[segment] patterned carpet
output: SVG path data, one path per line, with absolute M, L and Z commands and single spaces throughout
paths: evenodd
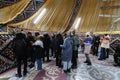
M 28 73 L 26 77 L 19 78 L 15 77 L 16 69 L 16 68 L 13 69 L 0 75 L 0 80 L 2 80 L 2 78 L 10 78 L 6 80 L 120 80 L 120 68 L 118 67 L 114 67 L 113 64 L 114 64 L 113 60 L 113 56 L 110 56 L 110 58 L 105 60 L 99 61 L 97 57 L 95 56 L 90 55 L 90 58 L 92 62 L 92 66 L 85 65 L 87 64 L 82 62 L 86 61 L 85 60 L 85 58 L 84 54 L 79 54 L 78 63 L 78 67 L 77 69 L 73 69 L 72 68 L 71 73 L 65 74 L 62 69 L 57 67 L 56 65 L 55 67 L 55 62 L 54 60 L 48 63 L 44 63 L 43 65 L 43 69 L 39 71 L 36 71 L 33 67 L 32 69 L 28 69 Z
M 55 62 L 51 62 L 49 65 L 44 68 L 44 70 L 43 70 L 38 73 L 34 79 L 35 80 L 61 80 L 65 79 L 67 75 L 63 72 L 63 70 L 59 68 L 56 66 L 55 67 Z
M 92 66 L 87 66 L 87 65 L 83 63 L 79 65 L 78 69 L 74 70 L 71 70 L 73 71 L 69 74 L 70 78 L 67 80 L 120 80 L 120 69 L 118 68 L 113 67 L 109 67 L 97 64 L 93 64 Z

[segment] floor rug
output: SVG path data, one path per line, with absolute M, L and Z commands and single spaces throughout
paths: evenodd
M 69 75 L 68 73 L 69 79 L 66 80 L 120 80 L 120 68 L 119 67 L 107 66 L 102 65 L 94 63 L 90 66 L 86 65 L 88 64 L 83 63 L 81 64 L 79 64 L 77 69 L 71 70 L 71 72 Z
M 6 80 L 120 80 L 120 67 L 115 67 L 113 66 L 114 62 L 113 60 L 113 56 L 111 56 L 105 60 L 98 60 L 98 57 L 96 56 L 90 55 L 91 63 L 92 61 L 92 66 L 88 66 L 87 64 L 83 63 L 85 60 L 86 59 L 84 54 L 79 54 L 78 61 L 78 68 L 76 69 L 71 69 L 71 73 L 69 73 L 65 74 L 62 69 L 57 67 L 56 65 L 55 67 L 55 60 L 52 61 L 48 63 L 43 63 L 43 69 L 38 71 L 39 70 L 32 69 L 28 69 L 28 73 L 26 77 L 19 78 L 15 77 L 16 69 L 16 68 L 9 71 L 5 73 L 0 75 L 1 80 L 3 78 L 10 78 Z
M 38 73 L 34 79 L 35 80 L 66 80 L 67 76 L 63 71 L 62 69 L 57 67 L 56 65 L 55 67 L 55 62 L 51 62 L 48 66 L 44 67 L 43 70 L 42 70 Z

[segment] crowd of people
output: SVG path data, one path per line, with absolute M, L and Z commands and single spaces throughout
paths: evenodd
M 60 67 L 58 68 L 63 68 L 63 70 L 65 73 L 70 72 L 70 69 L 73 68 L 77 68 L 78 49 L 80 43 L 78 35 L 75 34 L 75 31 L 72 32 L 68 34 L 64 33 L 65 34 L 59 33 L 54 34 L 51 36 L 47 33 L 41 35 L 39 32 L 36 32 L 34 35 L 30 32 L 28 32 L 26 36 L 23 31 L 19 31 L 21 32 L 16 33 L 15 37 L 12 42 L 12 44 L 13 52 L 14 52 L 16 56 L 17 66 L 17 72 L 16 76 L 21 77 L 22 77 L 22 73 L 21 68 L 22 62 L 24 66 L 23 72 L 23 76 L 26 76 L 27 72 L 27 66 L 31 67 L 35 67 L 36 70 L 41 70 L 43 62 L 50 62 L 50 56 L 54 56 L 52 57 L 56 58 L 56 66 Z M 31 63 L 28 66 L 28 59 Z
M 45 62 L 50 62 L 50 56 L 54 57 L 56 61 L 56 66 L 63 69 L 64 72 L 67 73 L 71 71 L 70 69 L 76 69 L 78 64 L 77 65 L 78 54 L 78 50 L 79 46 L 82 46 L 82 43 L 79 36 L 75 33 L 75 30 L 71 31 L 73 32 L 67 33 L 58 33 L 51 35 L 50 35 L 47 33 L 41 34 L 38 32 L 35 33 L 33 37 L 33 33 L 29 32 L 28 31 L 26 35 L 22 32 L 16 33 L 16 35 L 12 42 L 13 52 L 15 53 L 18 65 L 17 66 L 17 72 L 16 76 L 21 77 L 22 77 L 21 66 L 23 62 L 24 65 L 23 76 L 26 76 L 27 72 L 27 68 L 29 65 L 30 69 L 31 67 L 35 67 L 36 70 L 41 70 L 42 68 L 42 64 Z M 89 55 L 91 52 L 91 47 L 93 50 L 93 55 L 98 56 L 98 60 L 104 60 L 107 58 L 109 58 L 109 54 L 110 40 L 110 36 L 107 34 L 106 34 L 102 37 L 98 36 L 100 35 L 96 35 L 92 36 L 89 32 L 89 34 L 86 34 L 84 39 L 83 42 L 84 46 L 83 52 L 85 55 L 86 59 L 84 63 L 87 63 L 87 65 L 92 65 L 91 61 L 89 57 Z M 100 54 L 97 53 L 99 53 L 98 50 L 100 46 Z M 28 65 L 28 60 L 32 63 Z M 117 48 L 116 50 L 118 51 Z M 115 52 L 118 53 L 120 52 Z M 115 57 L 116 59 L 116 56 Z

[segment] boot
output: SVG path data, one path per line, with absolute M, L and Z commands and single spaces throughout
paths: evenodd
M 67 73 L 67 70 L 64 70 L 64 73 Z
M 92 65 L 91 62 L 88 62 L 87 65 Z
M 67 72 L 70 73 L 72 71 L 69 69 L 67 69 Z

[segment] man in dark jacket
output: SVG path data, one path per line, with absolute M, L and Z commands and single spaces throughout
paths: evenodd
M 99 35 L 95 35 L 93 38 L 93 55 L 98 56 L 98 50 L 100 42 L 100 36 Z
M 118 43 L 118 45 L 116 47 L 115 54 L 112 56 L 114 56 L 114 60 L 115 64 L 114 66 L 120 66 L 120 43 Z
M 25 76 L 27 72 L 27 55 L 26 48 L 27 50 L 26 45 L 26 39 L 25 34 L 21 33 L 17 33 L 15 38 L 13 40 L 13 45 L 12 43 L 13 51 L 15 54 L 17 61 L 17 72 L 16 76 L 18 77 L 22 77 L 21 72 L 21 68 L 22 60 L 24 65 L 23 75 Z
M 48 62 L 52 61 L 49 59 L 49 55 L 50 43 L 50 37 L 48 33 L 46 33 L 42 36 L 44 36 L 43 39 L 44 51 L 44 56 L 43 61 L 45 61 L 45 57 L 47 57 L 47 62 Z
M 28 57 L 31 62 L 32 63 L 28 66 L 31 68 L 34 67 L 35 58 L 34 55 L 34 49 L 33 44 L 35 41 L 34 35 L 33 37 L 31 32 L 28 32 L 27 35 L 27 51 Z
M 72 36 L 73 43 L 73 47 L 72 60 L 72 67 L 73 69 L 77 68 L 77 64 L 78 52 L 78 48 L 80 44 L 80 41 L 78 36 L 75 32 L 75 30 L 73 30 L 72 34 L 71 38 Z
M 55 48 L 56 60 L 56 66 L 61 67 L 62 67 L 62 61 L 61 56 L 62 48 L 59 46 L 63 44 L 63 37 L 61 33 L 59 33 L 56 35 L 55 42 Z

